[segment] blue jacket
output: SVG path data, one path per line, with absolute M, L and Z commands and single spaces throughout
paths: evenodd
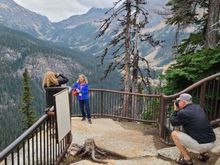
M 74 88 L 78 88 L 80 91 L 80 92 L 77 97 L 79 101 L 80 100 L 85 100 L 89 99 L 89 88 L 88 84 L 84 84 L 80 85 L 79 83 L 75 83 L 72 87 L 72 91 Z

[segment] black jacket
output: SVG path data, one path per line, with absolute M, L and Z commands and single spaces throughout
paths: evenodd
M 173 113 L 170 119 L 171 124 L 174 126 L 178 126 L 182 125 L 187 134 L 197 141 L 197 142 L 201 144 L 205 143 L 214 142 L 216 139 L 213 129 L 209 123 L 208 119 L 203 109 L 202 109 L 200 105 L 194 104 L 188 104 L 182 109 L 178 111 Z

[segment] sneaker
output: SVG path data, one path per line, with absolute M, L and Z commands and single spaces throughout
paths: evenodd
M 80 120 L 83 121 L 85 120 L 85 117 L 84 117 Z
M 182 157 L 181 157 L 175 161 L 177 162 L 175 163 L 182 165 L 193 165 L 193 163 L 192 159 L 188 160 L 186 160 Z
M 210 158 L 207 152 L 205 153 L 201 153 L 198 155 L 198 159 L 201 161 L 205 162 Z
M 91 124 L 92 124 L 92 123 L 91 119 L 88 119 L 88 123 Z

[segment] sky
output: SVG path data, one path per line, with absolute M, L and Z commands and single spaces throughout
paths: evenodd
M 87 12 L 90 8 L 94 7 L 99 8 L 103 8 L 112 7 L 115 0 L 14 0 L 15 2 L 24 7 L 30 10 L 40 14 L 48 17 L 50 21 L 55 22 L 57 22 L 65 19 L 73 15 L 82 14 Z

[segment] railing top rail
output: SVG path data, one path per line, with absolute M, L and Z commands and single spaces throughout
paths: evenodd
M 36 128 L 46 120 L 48 116 L 49 115 L 45 114 L 29 128 L 20 136 L 13 142 L 2 151 L 0 153 L 0 163 L 6 156 L 7 158 L 8 154 L 11 154 L 9 153 L 13 150 L 22 142 L 32 133 L 36 130 Z
M 90 91 L 94 91 L 105 92 L 115 93 L 122 94 L 134 95 L 138 96 L 153 97 L 161 97 L 161 95 L 157 94 L 147 94 L 133 93 L 120 91 L 112 90 L 105 89 L 101 89 L 91 88 Z
M 178 97 L 180 94 L 188 92 L 193 89 L 200 86 L 201 85 L 206 82 L 214 79 L 220 76 L 220 72 L 215 74 L 205 78 L 195 83 L 183 90 L 175 94 L 171 95 L 168 96 L 163 94 L 164 95 L 162 95 L 164 99 L 170 99 Z

